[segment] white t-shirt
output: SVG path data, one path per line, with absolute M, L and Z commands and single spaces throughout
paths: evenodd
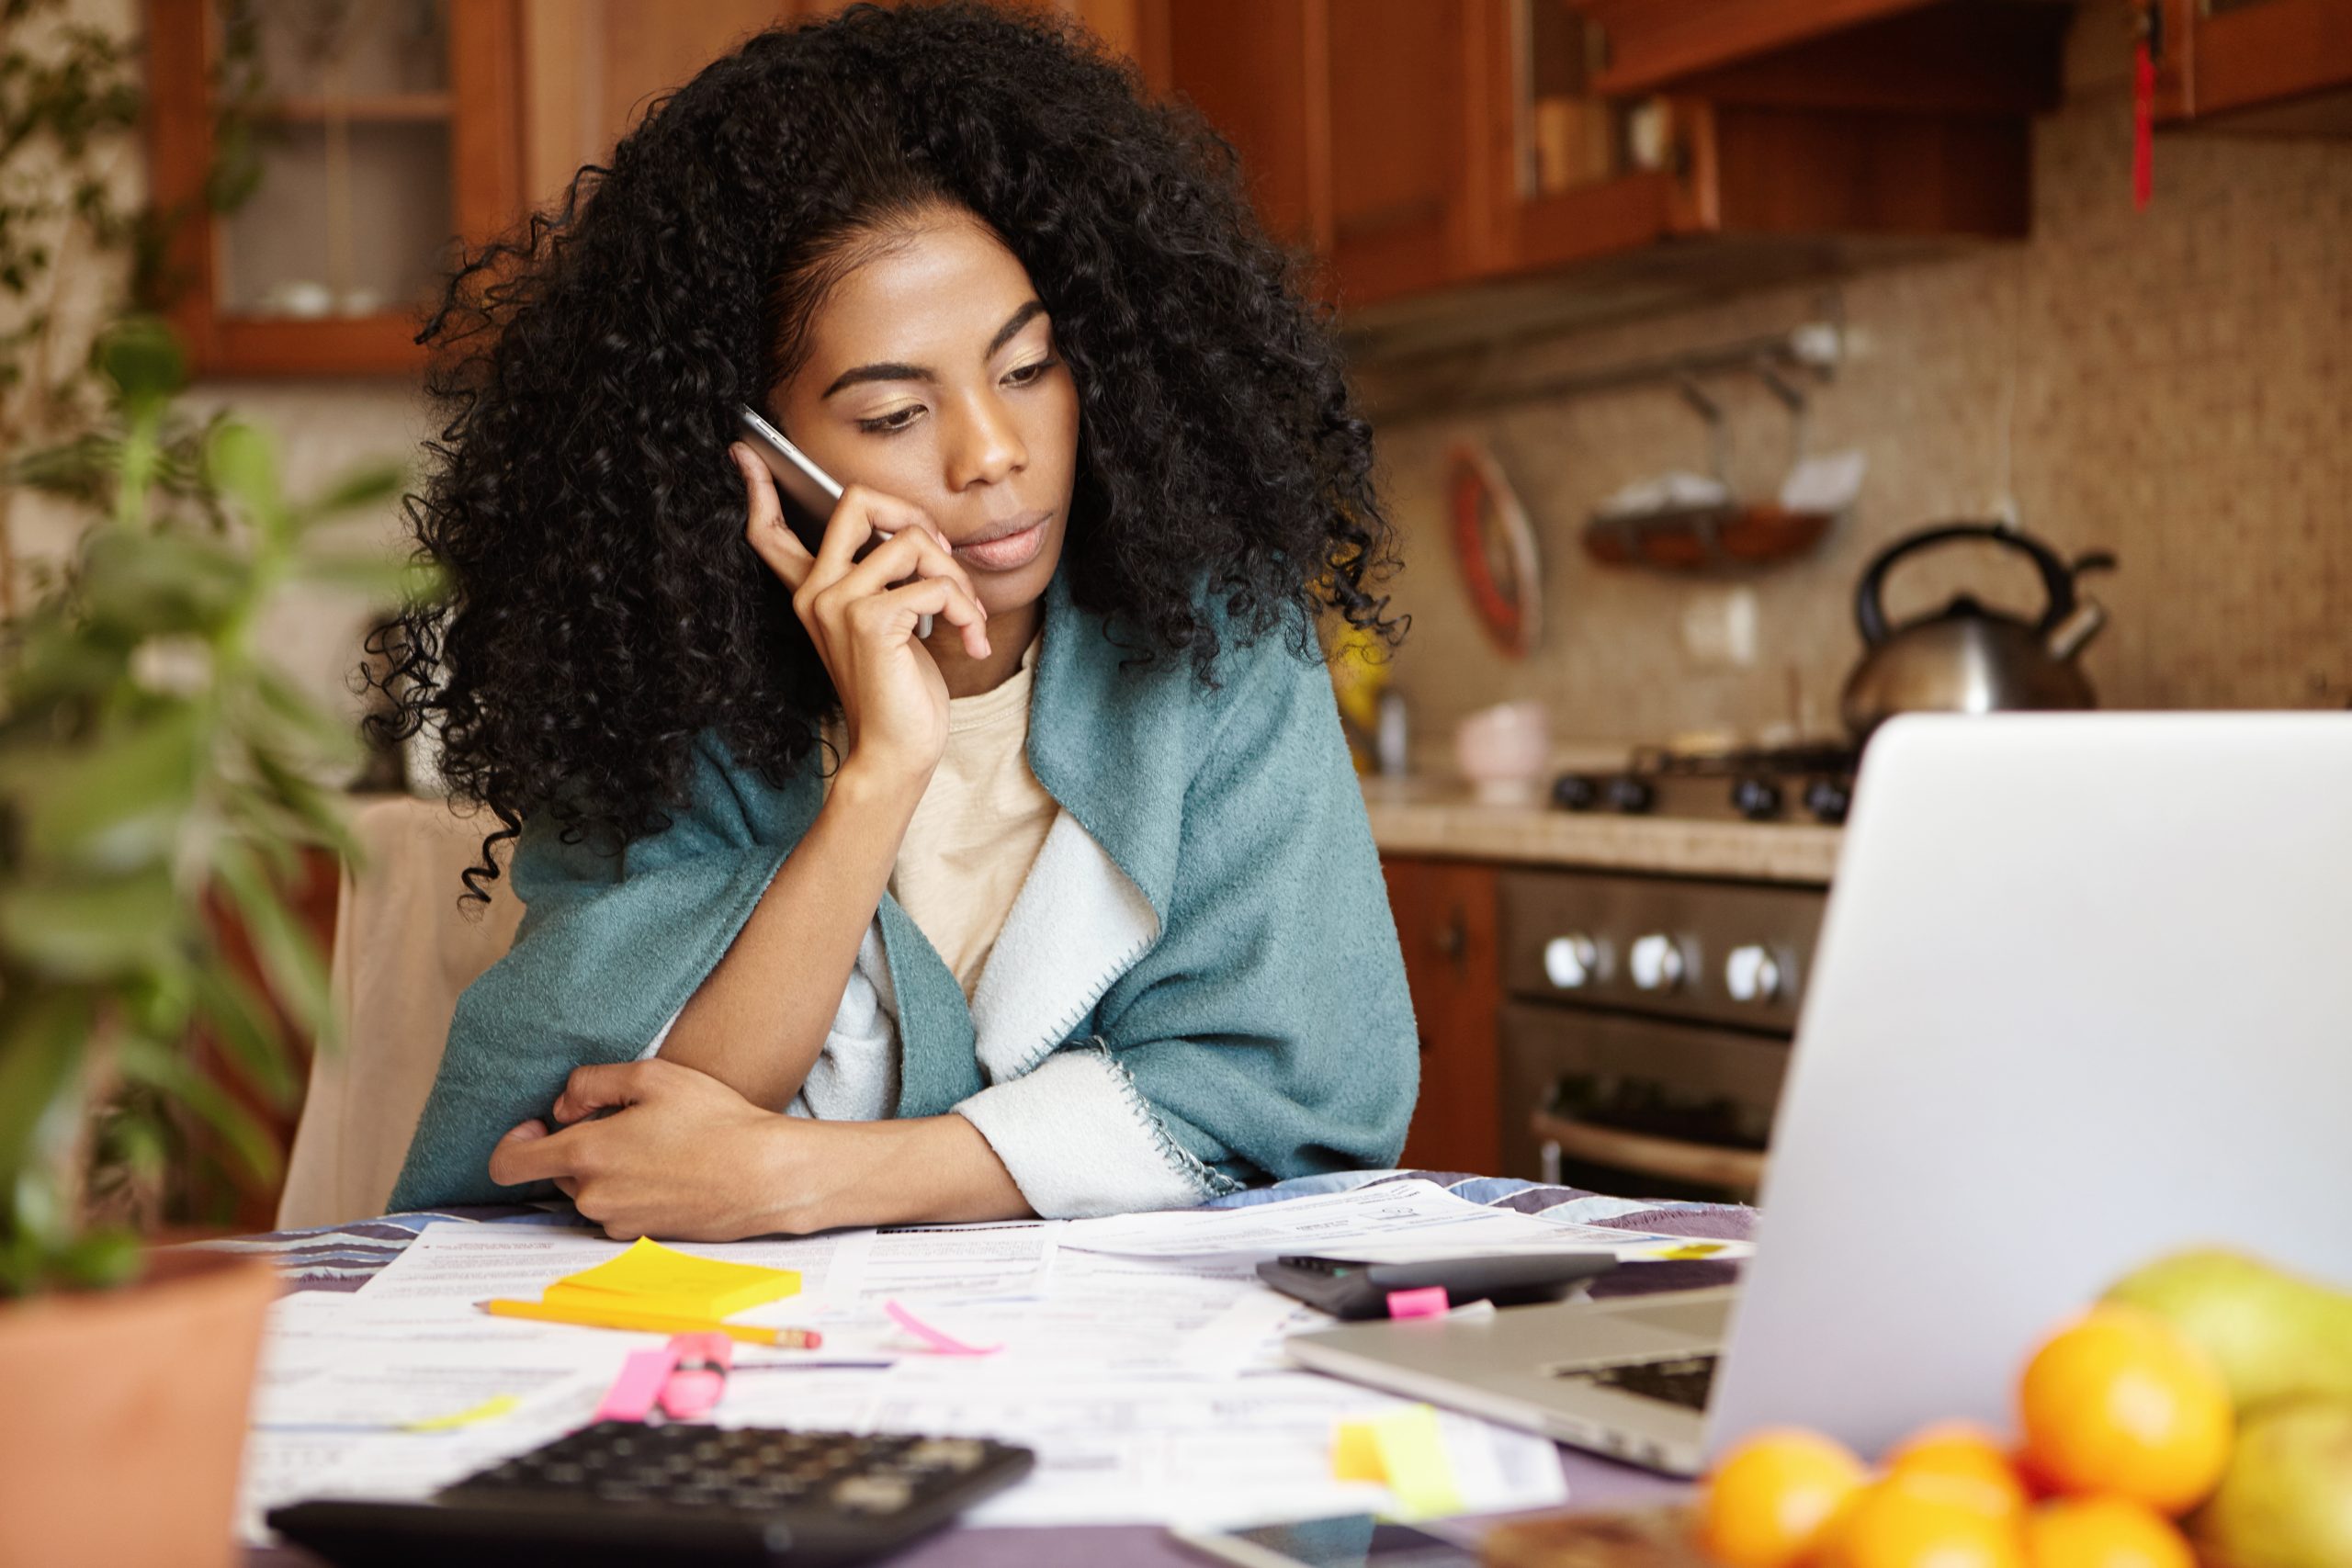
M 993 691 L 949 700 L 945 749 L 904 834 L 888 888 L 945 962 L 969 1000 L 992 947 L 1059 807 L 1035 777 L 1024 753 L 1037 639 L 1034 637 L 1014 673 Z M 826 738 L 838 757 L 847 747 L 837 720 L 827 720 Z

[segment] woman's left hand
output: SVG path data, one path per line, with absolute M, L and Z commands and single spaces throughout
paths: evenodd
M 503 1186 L 552 1179 L 586 1217 L 619 1240 L 651 1235 L 684 1240 L 729 1240 L 791 1228 L 790 1182 L 783 1167 L 793 1120 L 762 1109 L 714 1077 L 679 1064 L 654 1060 L 574 1069 L 552 1111 L 562 1129 L 552 1133 L 536 1119 L 514 1127 L 497 1145 L 488 1164 L 491 1178 Z
M 1032 1211 L 1003 1165 L 972 1124 L 956 1113 L 875 1122 L 828 1122 L 764 1111 L 721 1081 L 683 1065 L 658 1059 L 574 1069 L 552 1111 L 561 1129 L 552 1133 L 536 1120 L 518 1124 L 498 1143 L 488 1164 L 491 1179 L 505 1186 L 548 1179 L 571 1196 L 582 1215 L 619 1240 L 652 1235 L 679 1240 L 720 1241 L 770 1234 L 805 1234 L 839 1225 L 985 1221 L 1027 1216 Z

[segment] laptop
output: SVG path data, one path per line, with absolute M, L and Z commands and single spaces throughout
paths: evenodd
M 2352 716 L 2316 713 L 1904 716 L 1880 729 L 1866 753 L 1774 1132 L 1755 1255 L 1736 1289 L 1510 1309 L 1488 1319 L 1377 1321 L 1290 1338 L 1290 1355 L 1306 1367 L 1471 1411 L 1667 1472 L 1690 1475 L 1758 1426 L 1795 1423 L 1830 1433 L 1869 1455 L 1934 1418 L 1972 1418 L 2006 1430 L 2017 1372 L 2042 1334 L 2137 1264 L 2188 1245 L 2221 1243 L 2323 1279 L 2352 1283 Z

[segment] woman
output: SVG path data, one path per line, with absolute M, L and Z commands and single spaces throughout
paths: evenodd
M 447 619 L 421 605 L 390 629 L 392 659 L 413 683 L 401 721 L 442 726 L 448 778 L 498 816 L 475 886 L 505 837 L 526 917 L 514 950 L 464 993 L 393 1206 L 495 1199 L 550 1180 L 613 1235 L 715 1239 L 842 1225 L 1093 1213 L 1190 1204 L 1250 1182 L 1395 1159 L 1414 1098 L 1417 1051 L 1394 929 L 1312 629 L 1319 611 L 1396 636 L 1366 582 L 1390 564 L 1364 424 L 1351 412 L 1330 339 L 1246 209 L 1228 149 L 1068 33 L 976 6 L 855 8 L 823 26 L 759 35 L 664 101 L 558 220 L 462 270 L 427 335 L 469 348 L 438 385 L 456 411 L 414 514 L 422 545 L 455 587 Z M 752 403 L 848 488 L 813 555 L 786 527 L 772 480 L 731 434 L 738 404 Z

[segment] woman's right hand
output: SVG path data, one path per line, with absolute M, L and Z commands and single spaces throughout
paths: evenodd
M 772 474 L 750 447 L 736 442 L 728 448 L 744 478 L 748 505 L 746 536 L 755 552 L 792 593 L 793 606 L 832 679 L 843 713 L 851 760 L 903 782 L 926 782 L 944 748 L 948 698 L 940 669 L 915 635 L 922 615 L 936 615 L 959 630 L 967 651 L 976 660 L 989 653 L 985 615 L 970 579 L 927 513 L 910 503 L 856 485 L 846 486 L 813 558 L 786 523 Z M 858 559 L 855 552 L 878 535 L 890 536 Z

